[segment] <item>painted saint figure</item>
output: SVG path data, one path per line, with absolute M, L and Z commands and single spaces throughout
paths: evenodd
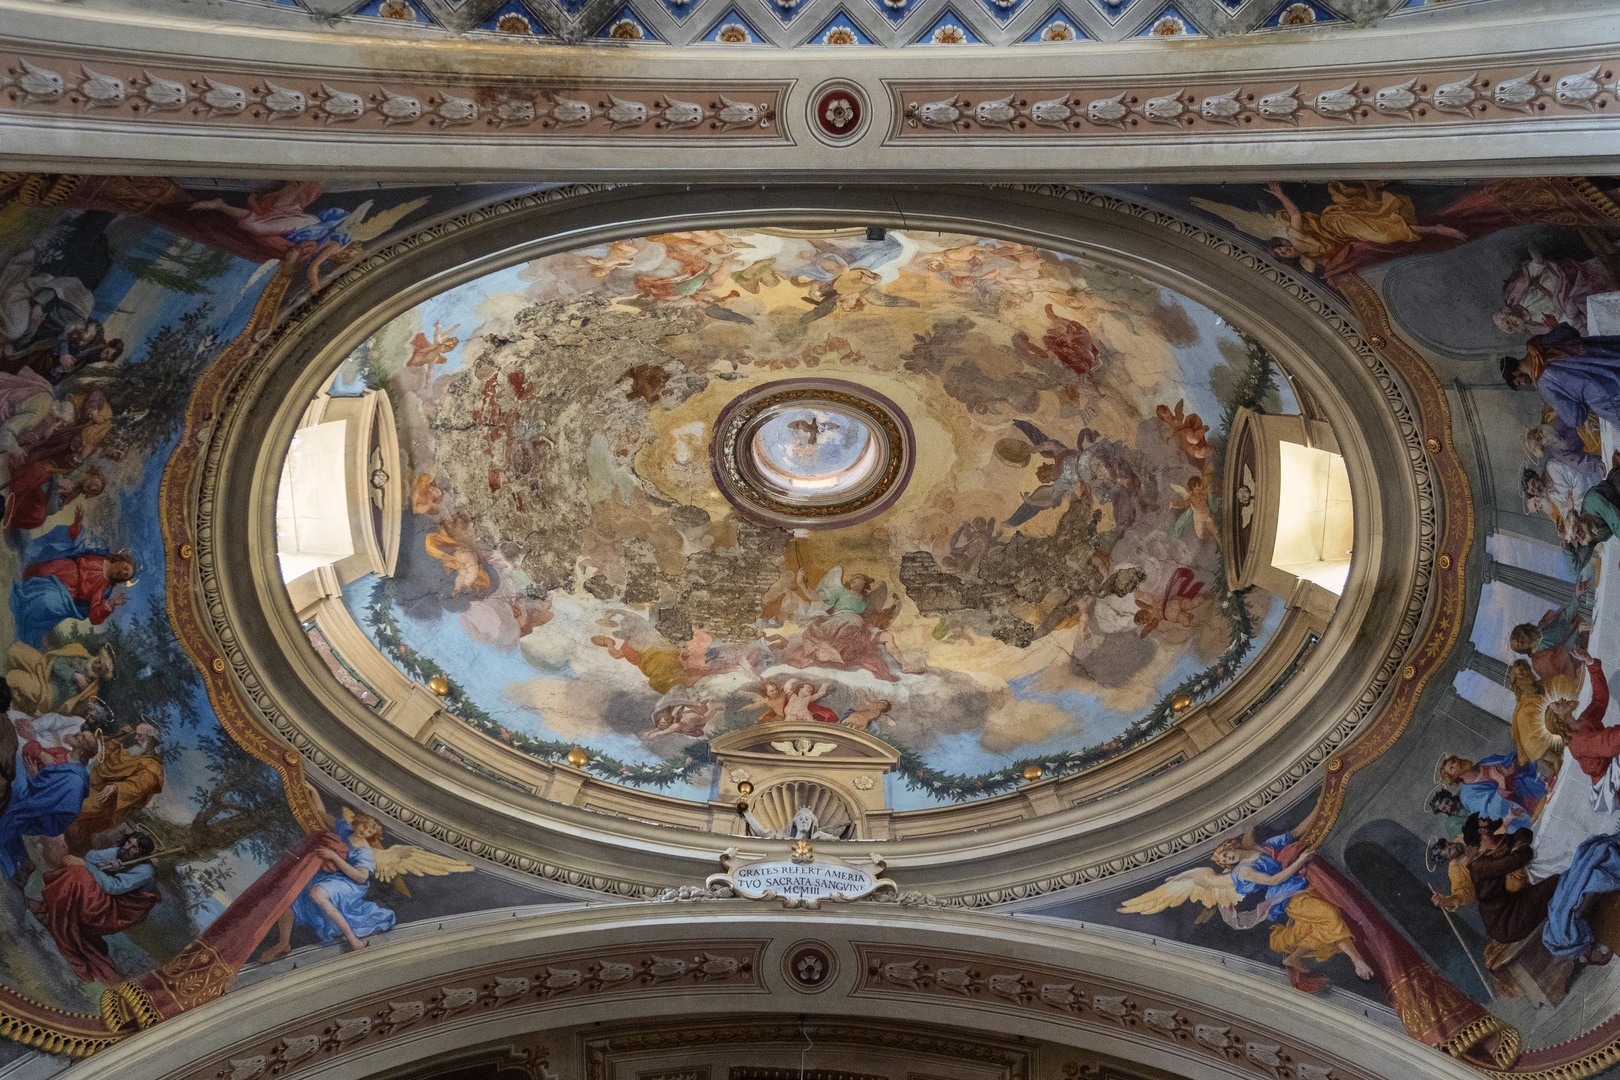
M 35 647 L 62 621 L 82 618 L 97 626 L 127 600 L 125 594 L 113 595 L 116 588 L 134 582 L 137 564 L 129 553 L 111 553 L 102 545 L 80 541 L 78 524 L 71 526 L 58 526 L 31 542 L 22 579 L 13 586 L 10 602 L 18 640 Z
M 825 574 L 814 591 L 825 607 L 823 613 L 810 617 L 801 633 L 791 640 L 776 636 L 767 638 L 780 649 L 783 661 L 797 668 L 826 667 L 848 670 L 863 669 L 886 681 L 898 681 L 899 676 L 891 669 L 890 656 L 897 660 L 903 673 L 921 673 L 925 667 L 908 663 L 889 629 L 899 608 L 899 602 L 886 606 L 887 586 L 876 586 L 867 574 L 857 573 L 844 580 L 842 567 L 834 567 Z
M 45 764 L 27 777 L 20 790 L 15 790 L 4 814 L 0 814 L 0 874 L 18 888 L 24 887 L 35 868 L 24 843 L 25 836 L 59 837 L 64 833 L 78 816 L 88 792 L 91 762 L 100 756 L 100 736 L 83 730 L 67 734 L 64 740 L 70 753 L 67 760 Z
M 127 833 L 116 845 L 75 856 L 56 845 L 46 844 L 47 867 L 42 899 L 27 901 L 28 910 L 46 927 L 58 950 L 81 980 L 111 986 L 123 980 L 112 961 L 104 938 L 143 923 L 159 899 L 150 859 L 156 847 L 152 838 L 144 833 Z
M 1575 429 L 1585 422 L 1588 410 L 1613 423 L 1620 424 L 1620 336 L 1583 336 L 1568 323 L 1559 323 L 1548 331 L 1529 339 L 1524 357 L 1504 357 L 1500 362 L 1501 375 L 1509 387 L 1520 389 L 1533 386 L 1562 422 Z
M 1459 786 L 1460 799 L 1467 809 L 1485 819 L 1501 821 L 1509 833 L 1529 829 L 1532 817 L 1548 790 L 1533 764 L 1519 765 L 1515 752 L 1487 756 L 1477 762 L 1454 755 L 1445 755 L 1437 765 L 1437 779 L 1442 783 Z

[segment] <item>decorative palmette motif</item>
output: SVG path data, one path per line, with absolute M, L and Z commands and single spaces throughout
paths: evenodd
M 696 955 L 648 955 L 636 960 L 601 960 L 577 964 L 544 965 L 526 974 L 494 975 L 470 985 L 448 985 L 407 1000 L 386 1000 L 369 1015 L 336 1015 L 313 1030 L 282 1036 L 252 1055 L 228 1059 L 215 1073 L 215 1080 L 255 1080 L 282 1075 L 317 1059 L 422 1024 L 428 1024 L 477 1011 L 501 1008 L 525 1002 L 548 1001 L 571 995 L 636 990 L 644 987 L 722 983 L 753 971 L 753 957 L 706 951 Z
M 532 127 L 542 131 L 562 131 L 605 119 L 607 132 L 699 132 L 711 134 L 775 129 L 775 103 L 727 95 L 691 93 L 624 97 L 611 93 L 585 95 L 553 90 L 530 92 L 507 90 L 491 99 L 469 92 L 411 92 L 380 85 L 367 94 L 337 88 L 324 81 L 305 87 L 263 79 L 248 87 L 214 75 L 170 77 L 143 68 L 139 76 L 126 79 L 81 65 L 77 77 L 19 56 L 14 64 L 0 67 L 0 97 L 22 107 L 66 103 L 88 110 L 120 106 L 137 114 L 184 112 L 200 119 L 243 116 L 269 122 L 308 118 L 326 125 L 355 122 L 370 115 L 385 128 L 420 126 L 441 129 L 479 125 L 498 130 Z
M 1295 1061 L 1291 1051 L 1280 1044 L 1260 1041 L 1235 1031 L 1233 1025 L 1202 1022 L 1178 1008 L 1148 1005 L 1125 993 L 1087 992 L 1077 980 L 1056 981 L 1050 972 L 1011 971 L 984 966 L 967 960 L 893 959 L 882 956 L 867 956 L 866 972 L 868 988 L 928 993 L 934 992 L 1013 1004 L 1041 1012 L 1057 1011 L 1069 1016 L 1152 1033 L 1189 1048 L 1205 1051 L 1229 1061 L 1243 1061 L 1280 1080 L 1333 1080 L 1330 1068 Z
M 1415 76 L 1399 81 L 1355 81 L 1305 91 L 1300 83 L 1278 90 L 1236 86 L 1224 92 L 1200 96 L 1181 89 L 1163 94 L 1123 91 L 1110 95 L 1015 93 L 976 102 L 966 91 L 934 100 L 908 101 L 901 110 L 906 128 L 967 133 L 989 130 L 1036 133 L 1104 127 L 1125 131 L 1192 127 L 1201 121 L 1233 128 L 1272 124 L 1297 125 L 1306 114 L 1348 124 L 1394 119 L 1415 122 L 1429 115 L 1480 118 L 1492 113 L 1535 115 L 1558 115 L 1558 108 L 1596 112 L 1610 105 L 1620 105 L 1620 78 L 1601 64 L 1560 77 L 1538 68 L 1496 83 L 1478 74 L 1446 82 Z

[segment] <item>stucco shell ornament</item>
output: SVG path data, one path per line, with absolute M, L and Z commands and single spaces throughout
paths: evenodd
M 1341 435 L 1353 488 L 1381 501 L 1429 498 L 1428 462 L 1399 448 L 1409 407 L 1342 319 L 1181 224 L 1088 194 L 988 193 L 945 213 L 944 193 L 904 195 L 905 228 L 887 192 L 686 192 L 550 192 L 473 216 L 360 262 L 246 356 L 200 474 L 198 543 L 199 616 L 227 641 L 215 696 L 243 693 L 302 755 L 364 800 L 457 847 L 526 872 L 630 897 L 701 879 L 713 834 L 742 828 L 715 809 L 745 784 L 810 786 L 854 823 L 852 836 L 911 852 L 903 886 L 973 907 L 1097 880 L 1192 847 L 1289 793 L 1369 718 L 1415 635 L 1428 577 L 1374 595 L 1364 587 L 1391 549 L 1413 547 L 1407 567 L 1427 567 L 1434 526 L 1363 542 L 1334 622 L 1321 632 L 1287 609 L 1224 608 L 1211 589 L 1219 544 L 1200 537 L 1199 436 L 1223 411 L 1185 370 L 1198 345 L 1116 343 L 1101 309 L 1137 306 L 1176 340 L 1220 334 L 1238 317 L 1255 330 L 1254 351 L 1233 331 L 1219 364 L 1282 364 Z M 916 468 L 891 510 L 842 530 L 766 528 L 729 503 L 712 478 L 708 442 L 719 411 L 757 384 L 839 377 L 890 400 L 913 429 Z M 417 388 L 396 414 L 406 506 L 397 573 L 260 605 L 239 590 L 278 589 L 270 499 L 247 490 L 277 480 L 284 451 L 316 396 L 361 391 L 369 349 Z M 1063 720 L 1063 705 L 984 689 L 962 675 L 986 657 L 1045 658 L 1040 670 L 1100 686 L 1121 728 L 1092 745 L 1102 711 L 1088 704 L 1080 742 L 1033 744 L 971 774 L 949 756 L 1003 736 L 1029 741 L 1031 715 Z M 522 297 L 506 333 L 481 333 L 420 283 L 444 271 L 468 283 L 509 268 Z M 1060 520 L 1088 535 L 1115 532 L 1111 559 L 1045 560 L 1076 578 L 1086 603 L 1063 612 L 1048 571 L 1016 586 L 1019 546 L 1056 542 Z M 1084 605 L 1095 637 L 1153 654 L 1136 670 L 1148 693 L 1102 686 L 1125 668 L 1085 663 Z M 1168 833 L 1145 836 L 1097 812 L 1122 800 L 1177 808 Z M 300 620 L 314 618 L 341 661 L 387 705 L 369 707 L 310 648 Z M 811 761 L 773 752 L 773 723 L 834 747 Z M 1197 558 L 1151 565 L 1128 553 L 1135 530 Z M 681 749 L 722 731 L 741 733 L 724 761 Z M 1252 619 L 1238 663 L 1222 661 L 1232 617 Z M 1088 287 L 1079 309 L 1040 284 L 1053 274 Z M 213 544 L 223 527 L 256 537 L 254 559 Z M 1373 448 L 1415 475 L 1394 488 L 1372 468 Z M 551 369 L 574 381 L 571 420 L 544 379 Z M 1182 264 L 1172 297 L 1143 253 Z M 601 293 L 559 305 L 546 292 L 576 282 Z M 727 554 L 781 544 L 747 574 Z M 1339 428 L 1348 396 L 1380 423 Z M 990 593 L 1034 592 L 986 621 Z M 971 857 L 962 829 L 1000 845 L 995 856 Z M 1151 492 L 1113 477 L 1116 452 Z M 1064 481 L 1079 457 L 1097 471 L 1082 485 Z M 464 424 L 488 390 L 491 425 Z M 1349 648 L 1365 626 L 1384 644 Z M 1174 359 L 1177 384 L 1149 373 Z M 1029 398 L 1032 412 L 1001 404 L 1007 394 Z M 1173 763 L 1199 753 L 1196 778 Z M 546 729 L 572 715 L 595 726 Z M 513 227 L 538 239 L 512 250 Z

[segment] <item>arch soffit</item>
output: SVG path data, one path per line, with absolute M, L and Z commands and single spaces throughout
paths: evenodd
M 1401 1033 L 1272 981 L 1240 978 L 1223 966 L 1126 942 L 1105 930 L 1053 926 L 981 913 L 905 910 L 860 903 L 806 913 L 732 901 L 583 908 L 523 919 L 499 918 L 439 933 L 403 948 L 377 948 L 240 990 L 129 1039 L 76 1066 L 82 1075 L 135 1080 L 200 1080 L 262 1069 L 279 1080 L 359 1080 L 399 1072 L 457 1049 L 506 1039 L 544 1044 L 546 1034 L 595 1023 L 680 1022 L 684 1025 L 810 1014 L 819 1022 L 864 1021 L 902 1027 L 923 1022 L 1002 1041 L 1021 1037 L 1102 1054 L 1196 1080 L 1254 1077 L 1250 1054 L 1271 1052 L 1349 1080 L 1399 1080 L 1420 1075 L 1442 1080 L 1478 1074 Z M 837 961 L 832 991 L 808 997 L 792 988 L 783 972 L 787 951 L 807 939 L 826 947 Z M 949 987 L 950 968 L 967 981 L 966 993 Z
M 198 606 L 208 623 L 191 649 L 224 657 L 237 699 L 359 799 L 469 853 L 562 883 L 634 898 L 706 875 L 724 838 L 596 814 L 515 793 L 443 760 L 382 723 L 341 689 L 307 649 L 275 568 L 273 498 L 285 446 L 304 402 L 350 351 L 382 323 L 428 296 L 516 261 L 612 238 L 694 227 L 861 224 L 970 230 L 1076 253 L 1156 280 L 1236 321 L 1266 345 L 1319 404 L 1341 438 L 1356 500 L 1356 561 L 1339 610 L 1305 669 L 1238 729 L 1199 755 L 1196 769 L 1182 767 L 1092 804 L 975 832 L 971 848 L 950 836 L 886 843 L 883 850 L 900 884 L 966 907 L 1003 903 L 1124 873 L 1215 839 L 1253 814 L 1301 795 L 1331 754 L 1373 719 L 1406 660 L 1429 605 L 1441 505 L 1407 384 L 1350 325 L 1311 288 L 1210 232 L 1165 214 L 1078 189 L 804 189 L 563 189 L 492 206 L 435 226 L 358 264 L 261 342 L 223 395 L 194 486 Z M 217 544 L 217 537 L 247 537 L 247 543 Z

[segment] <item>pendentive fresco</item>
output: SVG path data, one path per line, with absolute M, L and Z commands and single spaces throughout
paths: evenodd
M 894 812 L 971 806 L 1037 776 L 1085 774 L 1173 732 L 1180 712 L 1230 695 L 1289 617 L 1288 598 L 1228 582 L 1222 527 L 1255 497 L 1227 487 L 1229 440 L 1240 418 L 1308 415 L 1283 366 L 1244 330 L 1184 296 L 1097 262 L 994 238 L 912 230 L 803 232 L 766 228 L 634 236 L 516 264 L 429 299 L 377 329 L 325 382 L 287 458 L 318 463 L 323 428 L 365 406 L 390 427 L 359 503 L 382 535 L 397 491 L 397 546 L 363 567 L 313 541 L 265 573 L 329 602 L 305 625 L 311 661 L 386 726 L 396 681 L 425 685 L 470 736 L 442 752 L 482 775 L 572 760 L 594 778 L 704 804 L 727 782 L 712 742 L 773 730 L 840 732 L 891 758 L 871 798 Z M 367 812 L 242 717 L 217 714 L 174 616 L 163 472 L 186 448 L 190 389 L 367 249 L 457 208 L 507 197 L 513 189 L 330 190 L 296 181 L 192 189 L 168 180 L 8 176 L 0 212 L 0 439 L 4 478 L 9 787 L 0 820 L 0 1013 L 14 1045 L 82 1055 L 322 950 L 386 948 L 443 915 L 546 901 L 547 893 Z M 1243 979 L 1280 980 L 1508 1075 L 1572 1063 L 1583 1076 L 1609 1062 L 1619 855 L 1605 667 L 1620 657 L 1602 555 L 1620 516 L 1612 471 L 1620 409 L 1620 327 L 1593 296 L 1616 290 L 1620 215 L 1599 183 L 1515 180 L 1469 185 L 1235 185 L 1115 191 L 1198 221 L 1314 280 L 1404 374 L 1441 386 L 1473 498 L 1480 574 L 1445 687 L 1431 686 L 1398 740 L 1360 762 L 1341 799 L 1310 801 L 1132 882 L 1050 895 L 1040 912 L 1177 941 Z M 316 500 L 278 524 L 317 535 Z M 820 739 L 782 743 L 813 774 Z M 206 955 L 213 975 L 185 982 Z

